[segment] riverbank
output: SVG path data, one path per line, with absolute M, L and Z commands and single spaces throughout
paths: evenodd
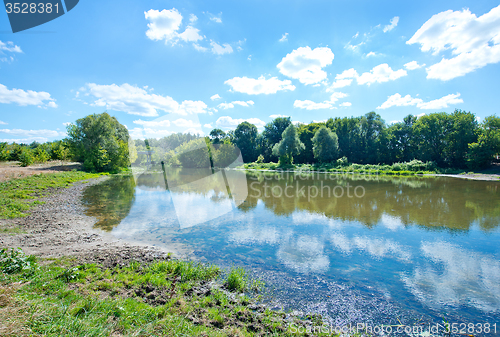
M 465 170 L 451 169 L 431 169 L 427 163 L 421 163 L 412 167 L 411 162 L 391 165 L 364 165 L 354 164 L 344 167 L 325 165 L 318 165 L 304 164 L 281 166 L 276 163 L 251 163 L 245 164 L 237 168 L 238 169 L 249 171 L 276 172 L 291 172 L 307 174 L 310 173 L 318 173 L 342 175 L 364 175 L 410 177 L 408 176 L 426 177 L 448 177 L 473 180 L 492 181 L 500 181 L 500 168 L 496 166 L 486 170 L 477 172 L 470 172 Z
M 0 334 L 6 336 L 57 335 L 91 336 L 152 335 L 172 336 L 176 335 L 197 336 L 232 336 L 291 335 L 287 330 L 290 325 L 306 327 L 321 324 L 321 319 L 303 320 L 289 314 L 269 310 L 250 295 L 261 287 L 261 283 L 252 281 L 242 270 L 223 271 L 217 267 L 172 258 L 182 257 L 174 246 L 162 249 L 123 241 L 93 227 L 96 219 L 85 215 L 82 194 L 86 187 L 102 182 L 107 176 L 75 182 L 69 187 L 47 188 L 25 217 L 0 220 L 0 248 L 22 248 L 22 255 L 5 251 L 1 255 L 0 290 Z M 26 181 L 34 177 L 9 181 L 21 187 L 26 187 Z M 37 258 L 27 258 L 30 254 Z

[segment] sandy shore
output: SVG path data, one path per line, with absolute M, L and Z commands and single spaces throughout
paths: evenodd
M 20 247 L 25 253 L 45 257 L 78 256 L 93 260 L 109 260 L 110 256 L 123 260 L 131 259 L 148 262 L 156 258 L 164 257 L 170 252 L 175 252 L 164 247 L 161 249 L 154 247 L 121 240 L 108 233 L 92 227 L 97 219 L 84 214 L 85 209 L 82 203 L 82 194 L 85 188 L 103 181 L 106 177 L 92 179 L 85 182 L 78 182 L 68 188 L 60 188 L 47 197 L 39 199 L 45 203 L 32 209 L 29 216 L 22 218 L 0 220 L 0 228 L 4 230 L 0 235 L 0 247 Z

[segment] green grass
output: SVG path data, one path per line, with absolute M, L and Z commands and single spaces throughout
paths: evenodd
M 77 171 L 64 172 L 49 174 L 43 174 L 35 175 L 19 179 L 15 179 L 0 183 L 0 189 L 2 192 L 0 196 L 0 219 L 14 218 L 27 216 L 30 209 L 34 206 L 43 203 L 37 199 L 47 195 L 55 189 L 68 186 L 77 181 L 93 178 L 100 176 L 99 174 L 95 174 Z
M 121 267 L 106 268 L 98 264 L 79 264 L 73 259 L 68 258 L 47 260 L 39 265 L 32 256 L 28 257 L 18 251 L 2 250 L 0 254 L 0 324 L 2 335 L 11 336 L 35 335 L 40 336 L 252 336 L 260 335 L 275 336 L 295 336 L 304 334 L 291 334 L 285 321 L 286 313 L 267 310 L 256 312 L 248 307 L 254 301 L 246 295 L 230 292 L 222 285 L 231 283 L 230 279 L 236 275 L 238 290 L 248 289 L 248 283 L 242 288 L 241 279 L 249 280 L 242 268 L 233 269 L 223 278 L 222 271 L 216 266 L 170 259 L 146 264 L 133 262 Z M 293 317 L 293 326 L 304 326 L 304 321 Z M 321 319 L 316 318 L 314 323 L 321 324 Z
M 412 161 L 405 163 L 397 163 L 390 165 L 383 165 L 379 164 L 375 165 L 365 164 L 367 165 L 355 164 L 346 165 L 328 164 L 304 164 L 280 165 L 277 163 L 252 163 L 244 164 L 243 168 L 247 169 L 264 170 L 282 170 L 326 172 L 331 173 L 343 173 L 362 174 L 385 175 L 407 176 L 416 175 L 440 173 L 437 168 L 434 167 L 432 163 L 425 163 L 418 161 Z

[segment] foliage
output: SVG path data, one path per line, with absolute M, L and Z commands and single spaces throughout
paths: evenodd
M 33 163 L 35 159 L 32 150 L 28 148 L 23 148 L 19 156 L 18 157 L 19 162 L 20 160 L 20 164 L 22 167 L 26 167 L 32 164 L 34 164 Z
M 83 162 L 85 168 L 92 172 L 116 171 L 129 165 L 129 150 L 128 146 L 129 140 L 128 130 L 113 117 L 106 113 L 101 114 L 94 114 L 77 120 L 75 124 L 71 124 L 67 127 L 68 133 L 68 142 L 70 150 L 74 158 L 78 161 Z
M 257 159 L 256 162 L 257 163 L 263 163 L 264 161 L 264 156 L 261 154 L 260 154 Z
M 46 149 L 46 146 L 40 145 L 39 145 L 33 150 L 34 160 L 35 162 L 40 163 L 44 163 L 50 159 L 50 156 Z
M 313 147 L 314 158 L 320 162 L 325 163 L 335 161 L 338 157 L 338 136 L 325 126 L 321 126 L 316 132 L 312 139 Z
M 293 163 L 293 156 L 299 154 L 305 148 L 304 145 L 300 140 L 297 134 L 296 127 L 291 123 L 283 132 L 281 141 L 273 146 L 273 154 L 279 158 L 280 165 L 285 165 Z
M 237 147 L 231 144 L 220 144 L 212 146 L 213 163 L 215 167 L 221 167 L 219 168 L 229 167 L 236 162 L 240 153 Z M 238 166 L 242 163 L 237 163 Z
M 272 122 L 268 123 L 264 126 L 264 130 L 262 134 L 260 149 L 261 147 L 261 153 L 264 155 L 266 162 L 275 161 L 279 158 L 273 154 L 273 149 L 275 145 L 281 141 L 283 133 L 288 126 L 291 125 L 291 117 L 277 117 Z
M 28 256 L 24 254 L 20 248 L 14 249 L 3 248 L 0 252 L 0 269 L 3 273 L 10 274 L 17 273 L 23 271 L 28 271 L 33 270 L 36 266 L 36 257 L 32 255 Z
M 242 156 L 244 162 L 251 162 L 255 161 L 258 155 L 257 150 L 257 143 L 258 131 L 256 126 L 246 121 L 244 121 L 238 125 L 234 133 L 234 144 L 240 149 Z
M 209 148 L 208 148 L 204 138 L 198 138 L 190 141 L 181 145 L 177 148 L 174 151 L 178 160 L 183 167 L 190 168 L 207 168 L 211 167 L 210 158 Z
M 223 142 L 227 135 L 226 134 L 223 130 L 219 129 L 213 129 L 209 134 L 213 144 L 218 144 L 223 143 Z

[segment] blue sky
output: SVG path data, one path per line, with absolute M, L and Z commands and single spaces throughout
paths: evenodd
M 65 125 L 87 115 L 107 111 L 127 127 L 134 138 L 159 137 L 175 132 L 193 132 L 208 134 L 212 128 L 234 129 L 240 121 L 249 120 L 260 128 L 276 116 L 291 116 L 294 122 L 322 121 L 330 117 L 359 116 L 374 110 L 388 123 L 400 120 L 410 113 L 416 115 L 441 111 L 451 112 L 456 108 L 473 112 L 481 119 L 498 112 L 498 79 L 500 75 L 500 8 L 497 1 L 260 1 L 81 1 L 73 10 L 57 19 L 26 31 L 12 34 L 6 12 L 0 13 L 0 141 L 32 142 L 59 139 L 65 137 Z

